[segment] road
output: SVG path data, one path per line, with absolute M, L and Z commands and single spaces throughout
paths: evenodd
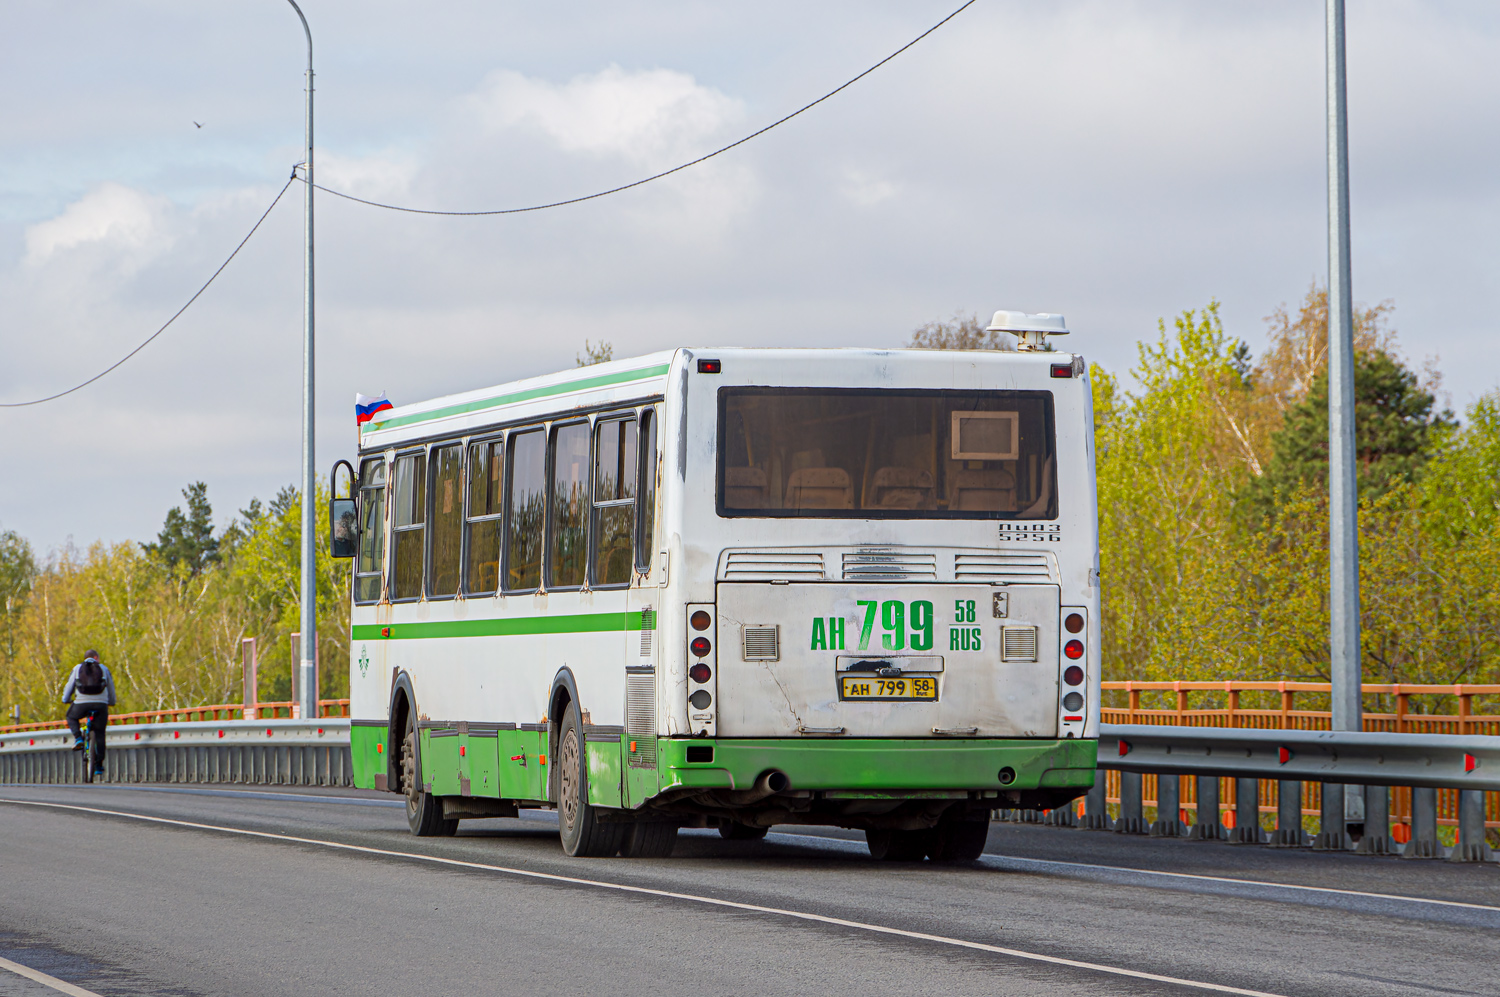
M 984 859 L 962 868 L 872 862 L 858 834 L 825 830 L 774 832 L 763 842 L 725 842 L 715 832 L 683 831 L 671 860 L 570 860 L 560 853 L 552 814 L 525 811 L 521 819 L 465 821 L 456 839 L 413 839 L 396 798 L 359 791 L 0 785 L 0 810 L 0 957 L 102 995 L 414 995 L 595 993 L 669 995 L 1113 995 L 1248 992 L 1288 995 L 1500 994 L 1500 869 L 1147 839 L 1024 825 L 996 824 Z M 0 995 L 55 995 L 59 992 L 0 966 Z

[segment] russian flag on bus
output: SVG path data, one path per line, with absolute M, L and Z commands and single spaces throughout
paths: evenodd
M 376 413 L 393 408 L 392 404 L 387 398 L 383 391 L 380 395 L 371 397 L 356 393 L 356 420 L 358 426 L 371 421 Z

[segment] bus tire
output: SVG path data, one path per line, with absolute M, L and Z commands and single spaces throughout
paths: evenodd
M 403 742 L 402 767 L 402 787 L 404 792 L 409 826 L 411 833 L 417 836 L 453 836 L 457 831 L 458 819 L 443 819 L 441 799 L 421 789 L 417 776 L 417 761 L 418 741 L 414 722 L 409 716 L 406 734 Z
M 926 856 L 933 834 L 931 830 L 911 830 L 867 829 L 866 834 L 867 843 L 872 859 L 888 861 L 920 861 Z
M 991 823 L 987 818 L 971 819 L 945 820 L 932 830 L 932 846 L 927 853 L 934 862 L 960 863 L 977 861 L 983 853 Z
M 566 709 L 559 731 L 554 762 L 557 774 L 558 799 L 557 803 L 560 839 L 565 854 L 576 857 L 609 857 L 618 853 L 626 824 L 601 822 L 595 807 L 588 803 L 587 759 L 576 705 L 570 703 Z
M 722 838 L 729 840 L 736 840 L 747 841 L 764 839 L 769 831 L 768 827 L 755 826 L 736 822 L 719 825 L 719 832 Z
M 674 848 L 678 831 L 678 825 L 674 823 L 650 821 L 639 821 L 626 825 L 619 851 L 623 857 L 636 858 L 665 858 L 670 856 Z

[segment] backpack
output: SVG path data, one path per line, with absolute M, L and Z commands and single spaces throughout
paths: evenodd
M 76 683 L 76 691 L 86 695 L 97 695 L 105 692 L 105 683 L 103 669 L 97 660 L 87 659 L 79 665 Z

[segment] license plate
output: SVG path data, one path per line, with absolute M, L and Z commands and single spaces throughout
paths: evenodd
M 860 676 L 842 675 L 840 679 L 840 699 L 845 700 L 888 700 L 936 701 L 938 697 L 937 682 L 935 676 L 907 676 L 891 678 L 872 676 Z

